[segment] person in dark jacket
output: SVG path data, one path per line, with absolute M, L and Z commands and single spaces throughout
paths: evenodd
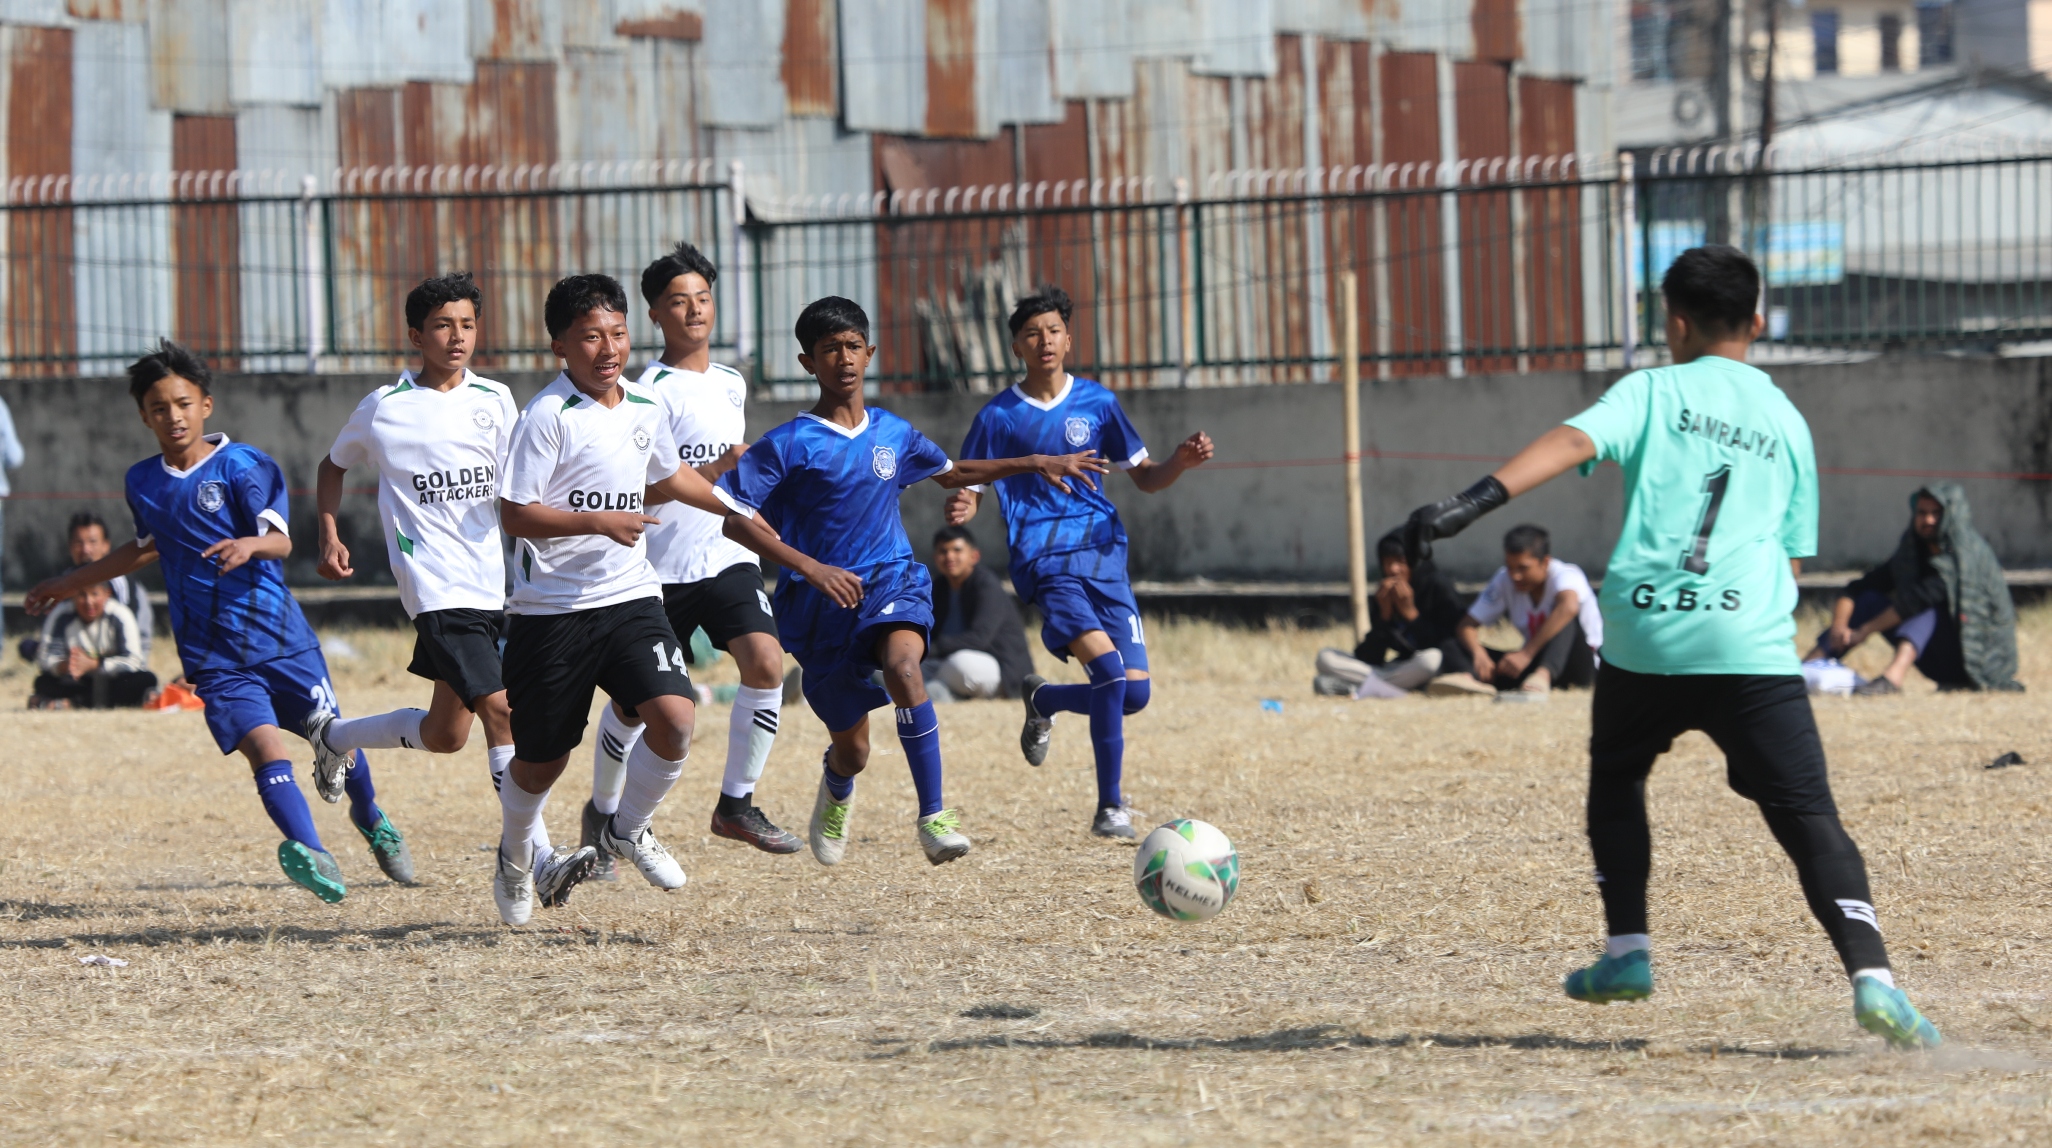
M 1023 679 L 1033 670 L 1018 609 L 996 574 L 980 564 L 981 553 L 969 528 L 950 525 L 934 535 L 932 574 L 934 592 L 932 637 L 923 667 L 929 694 L 936 699 L 1018 697 Z
M 1910 496 L 1911 520 L 1892 558 L 1847 586 L 1835 601 L 1832 622 L 1808 657 L 1841 657 L 1877 633 L 1894 646 L 1894 656 L 1884 673 L 1856 690 L 1863 696 L 1898 694 L 1912 665 L 1943 689 L 2021 690 L 2015 679 L 2014 607 L 1992 548 L 1973 530 L 1964 491 L 1954 483 L 1933 483 Z
M 1466 610 L 1452 582 L 1428 559 L 1414 566 L 1408 559 L 1400 535 L 1394 531 L 1377 542 L 1376 555 L 1383 575 L 1369 604 L 1370 630 L 1350 655 L 1338 649 L 1323 649 L 1318 656 L 1314 690 L 1320 694 L 1365 697 L 1397 697 L 1428 684 L 1457 650 L 1456 635 Z

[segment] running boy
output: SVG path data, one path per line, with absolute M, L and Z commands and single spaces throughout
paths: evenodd
M 543 316 L 564 371 L 528 404 L 513 439 L 499 500 L 503 530 L 519 541 L 503 665 L 515 754 L 500 792 L 503 829 L 493 890 L 502 921 L 515 926 L 531 919 L 537 870 L 552 866 L 541 824 L 542 805 L 584 731 L 596 687 L 647 725 L 644 735 L 627 756 L 621 802 L 599 833 L 600 847 L 618 859 L 631 859 L 650 883 L 667 891 L 683 886 L 686 874 L 649 828 L 656 808 L 680 775 L 693 729 L 694 708 L 684 652 L 664 613 L 660 581 L 648 559 L 644 529 L 660 521 L 643 511 L 650 501 L 679 500 L 713 514 L 728 510 L 702 475 L 677 463 L 677 451 L 658 400 L 622 377 L 630 351 L 625 295 L 617 281 L 602 275 L 578 275 L 557 282 L 546 298 Z M 832 582 L 835 573 L 772 541 L 762 541 L 762 552 L 807 574 Z M 591 871 L 587 859 L 552 877 L 558 899 Z M 746 539 L 754 525 L 744 520 L 731 530 Z
M 822 397 L 810 411 L 764 434 L 720 480 L 720 487 L 800 551 L 824 558 L 860 578 L 854 585 L 821 584 L 801 571 L 784 573 L 775 594 L 783 644 L 802 664 L 804 696 L 831 733 L 809 831 L 810 846 L 820 864 L 837 865 L 844 855 L 855 778 L 866 766 L 869 753 L 868 713 L 888 701 L 896 707 L 896 726 L 918 796 L 917 838 L 932 865 L 963 857 L 971 847 L 955 811 L 944 807 L 937 721 L 920 668 L 932 622 L 930 574 L 915 556 L 900 519 L 899 492 L 928 477 L 947 488 L 1036 473 L 1068 493 L 1067 477 L 1086 487 L 1109 466 L 1090 452 L 956 463 L 903 419 L 887 411 L 865 409 L 862 379 L 873 353 L 865 311 L 851 300 L 832 296 L 808 304 L 796 322 L 800 364 L 817 379 Z M 740 528 L 739 516 L 729 516 L 727 530 Z M 870 681 L 881 668 L 884 688 Z
M 213 410 L 208 369 L 189 350 L 168 340 L 128 368 L 130 391 L 163 453 L 134 465 L 126 475 L 126 492 L 137 536 L 105 557 L 31 589 L 25 603 L 36 614 L 82 587 L 132 573 L 158 557 L 163 566 L 172 624 L 184 670 L 204 704 L 208 726 L 223 754 L 239 751 L 250 761 L 265 810 L 285 837 L 277 852 L 284 874 L 329 903 L 342 901 L 347 891 L 339 866 L 322 844 L 292 770 L 281 726 L 304 734 L 316 720 L 339 710 L 317 640 L 282 580 L 282 560 L 290 554 L 287 490 L 281 470 L 264 452 L 203 429 Z M 350 798 L 349 816 L 385 873 L 396 882 L 412 882 L 414 869 L 404 839 L 376 803 L 369 765 L 358 755 L 352 768 L 332 779 Z
M 1010 478 L 995 484 L 1008 530 L 1012 581 L 1021 598 L 1036 605 L 1043 616 L 1042 643 L 1063 661 L 1072 655 L 1086 668 L 1087 685 L 1053 685 L 1037 674 L 1024 679 L 1021 747 L 1028 764 L 1039 766 L 1048 755 L 1055 713 L 1088 714 L 1099 794 L 1090 832 L 1101 837 L 1132 838 L 1135 832 L 1121 790 L 1125 717 L 1144 709 L 1150 698 L 1150 677 L 1143 628 L 1127 574 L 1127 537 L 1115 508 L 1102 491 L 1089 487 L 1069 497 L 1028 478 Z M 1214 455 L 1213 442 L 1201 430 L 1185 439 L 1166 462 L 1154 462 L 1112 391 L 1091 380 L 1073 378 L 1064 369 L 1074 305 L 1062 289 L 1050 285 L 1019 301 L 1009 319 L 1014 351 L 1026 365 L 1026 379 L 991 400 L 977 415 L 961 450 L 965 461 L 1067 448 L 1092 451 L 1127 471 L 1141 492 L 1157 493 Z M 950 496 L 946 518 L 951 525 L 968 521 L 980 504 L 981 488 L 973 485 Z
M 1628 509 L 1599 599 L 1607 635 L 1594 695 L 1587 819 L 1609 934 L 1604 957 L 1566 977 L 1567 996 L 1590 1002 L 1643 999 L 1652 993 L 1647 900 L 1652 852 L 1643 785 L 1655 760 L 1685 730 L 1703 730 L 1725 752 L 1730 786 L 1756 804 L 1795 866 L 1810 908 L 1830 937 L 1852 983 L 1856 1021 L 1899 1047 L 1935 1047 L 1940 1036 L 1894 984 L 1860 853 L 1840 823 L 1794 646 L 1795 566 L 1815 551 L 1818 507 L 1816 463 L 1807 423 L 1767 375 L 1743 362 L 1764 323 L 1756 311 L 1761 281 L 1756 265 L 1735 247 L 1709 246 L 1684 251 L 1663 277 L 1667 339 L 1675 366 L 1638 371 L 1616 382 L 1597 404 L 1541 437 L 1492 474 L 1460 494 L 1412 512 L 1405 537 L 1417 558 L 1476 518 L 1571 468 L 1615 460 L 1624 470 Z
M 666 615 L 681 641 L 702 627 L 714 646 L 734 656 L 742 680 L 730 717 L 724 773 L 710 828 L 712 835 L 743 841 L 772 854 L 794 853 L 804 846 L 797 836 L 771 822 L 752 799 L 777 731 L 782 699 L 783 653 L 755 554 L 722 535 L 723 518 L 682 504 L 664 504 L 652 512 L 661 522 L 647 531 L 649 558 L 661 580 Z M 664 353 L 647 364 L 636 384 L 652 392 L 662 405 L 682 463 L 711 481 L 732 468 L 744 449 L 746 380 L 731 368 L 710 361 L 717 270 L 697 248 L 685 242 L 648 265 L 639 284 L 652 320 L 663 331 Z M 616 706 L 603 708 L 594 752 L 593 793 L 583 812 L 584 843 L 596 844 L 605 819 L 618 807 L 628 754 L 641 733 L 641 723 L 626 721 Z M 609 857 L 601 860 L 596 879 L 615 880 Z

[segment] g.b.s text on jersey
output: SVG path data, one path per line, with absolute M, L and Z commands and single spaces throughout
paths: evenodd
M 496 494 L 496 468 L 488 465 L 433 471 L 412 474 L 412 483 L 416 491 L 419 504 L 423 504 L 493 498 Z
M 642 511 L 644 491 L 621 492 L 583 491 L 572 490 L 568 496 L 570 510 L 587 511 Z

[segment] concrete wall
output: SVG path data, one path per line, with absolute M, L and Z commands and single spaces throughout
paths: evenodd
M 1122 476 L 1109 485 L 1132 534 L 1135 577 L 1290 580 L 1343 578 L 1346 569 L 1339 390 L 1334 386 L 1282 385 L 1246 388 L 1132 392 L 1122 399 L 1153 450 L 1163 454 L 1191 430 L 1206 429 L 1218 443 L 1218 460 L 1160 495 L 1143 496 Z M 2052 361 L 1901 358 L 1851 365 L 1776 368 L 1774 374 L 1810 422 L 1826 470 L 2052 475 Z M 1369 459 L 1364 465 L 1370 538 L 1398 523 L 1411 507 L 1464 486 L 1526 441 L 1600 397 L 1609 375 L 1550 374 L 1364 382 L 1364 440 L 1372 451 L 1449 457 Z M 111 521 L 117 542 L 131 535 L 119 492 L 125 468 L 154 449 L 119 380 L 0 380 L 30 455 L 6 509 L 5 583 L 11 591 L 61 567 L 63 522 L 76 510 L 95 509 Z M 293 488 L 310 492 L 316 465 L 357 400 L 384 379 L 364 376 L 243 376 L 219 381 L 214 428 L 260 446 L 279 459 Z M 1621 519 L 1620 475 L 1607 466 L 1588 479 L 1559 479 L 1441 549 L 1456 576 L 1483 577 L 1496 565 L 1496 539 L 1514 522 L 1536 521 L 1553 531 L 1557 553 L 1600 573 Z M 1910 474 L 1826 473 L 1822 483 L 1821 553 L 1812 568 L 1852 569 L 1886 557 L 1906 522 L 1906 497 L 1922 480 Z M 1964 477 L 1978 525 L 2010 567 L 2052 566 L 2052 482 L 2000 477 Z M 980 401 L 975 395 L 894 396 L 880 403 L 908 417 L 949 450 L 957 448 Z M 363 582 L 389 581 L 369 494 L 351 494 L 343 520 Z M 928 483 L 905 496 L 906 524 L 920 550 L 938 523 L 943 491 Z M 293 580 L 313 584 L 311 493 L 295 499 Z M 1003 561 L 1002 530 L 991 503 L 975 524 L 988 558 Z M 755 403 L 750 410 L 751 436 L 797 412 L 797 404 Z M 537 375 L 505 378 L 523 400 L 548 380 Z

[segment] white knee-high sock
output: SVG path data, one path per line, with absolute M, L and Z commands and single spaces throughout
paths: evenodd
M 496 791 L 502 788 L 505 783 L 508 769 L 516 751 L 512 745 L 504 746 L 487 746 L 488 767 Z
M 643 733 L 643 724 L 629 724 L 620 718 L 614 706 L 609 702 L 602 709 L 599 725 L 599 734 L 594 748 L 592 802 L 600 813 L 611 814 L 618 809 L 626 773 L 626 760 Z
M 515 866 L 531 869 L 547 840 L 542 814 L 548 798 L 548 792 L 538 794 L 528 793 L 509 777 L 500 788 L 499 795 L 502 808 L 502 838 L 500 849 Z
M 685 757 L 672 761 L 659 757 L 643 738 L 628 753 L 625 784 L 613 820 L 614 832 L 629 839 L 636 837 L 649 826 L 655 810 L 681 775 Z M 688 745 L 684 754 L 688 758 Z
M 344 751 L 362 749 L 422 749 L 421 725 L 427 713 L 424 709 L 408 708 L 355 719 L 337 719 L 328 728 L 327 741 L 333 748 Z
M 755 688 L 743 686 L 738 689 L 730 719 L 728 748 L 721 790 L 723 795 L 734 798 L 748 797 L 754 792 L 773 744 L 778 728 L 782 698 L 781 688 Z

